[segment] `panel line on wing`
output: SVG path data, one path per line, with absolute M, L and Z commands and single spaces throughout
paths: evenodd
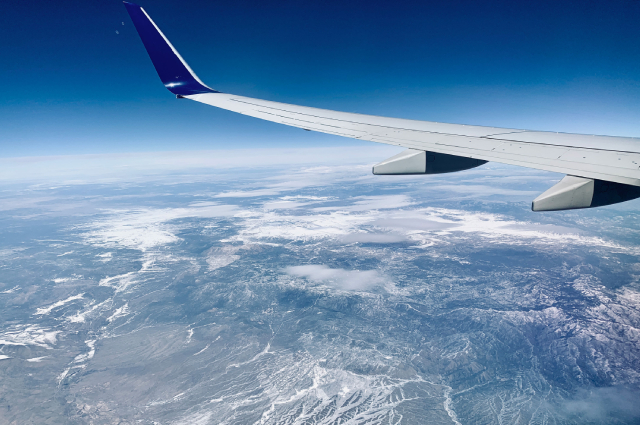
M 269 115 L 276 116 L 280 118 L 284 118 L 290 120 L 298 121 L 312 124 L 321 125 L 334 128 L 343 129 L 343 127 L 335 126 L 314 121 L 301 120 L 301 119 L 289 117 L 272 113 L 259 110 L 253 110 L 256 112 Z
M 335 118 L 327 116 L 316 115 L 264 105 L 262 105 L 238 99 L 229 99 L 233 101 L 257 107 L 276 110 L 292 114 L 353 124 L 394 130 L 407 131 L 411 131 L 420 133 L 447 136 L 469 137 L 508 142 L 538 146 L 546 146 L 551 147 L 588 149 L 594 151 L 601 151 L 637 154 L 638 152 L 623 150 L 599 148 L 577 146 L 536 142 L 498 138 L 492 136 L 503 134 L 518 134 L 532 132 L 529 130 L 519 130 L 502 133 L 495 133 L 487 135 L 471 136 L 465 134 L 447 133 L 409 128 L 388 126 L 387 125 L 367 123 Z M 306 107 L 306 108 L 317 109 L 317 108 Z M 475 127 L 482 127 L 480 126 L 472 126 Z

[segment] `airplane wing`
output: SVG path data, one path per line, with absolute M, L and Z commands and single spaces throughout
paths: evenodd
M 619 137 L 560 133 L 429 122 L 349 113 L 282 103 L 223 93 L 206 86 L 195 74 L 142 7 L 125 1 L 126 7 L 164 86 L 177 96 L 258 118 L 308 130 L 403 147 L 408 150 L 373 167 L 374 174 L 432 174 L 456 171 L 472 168 L 490 161 L 567 174 L 560 182 L 534 200 L 532 206 L 533 211 L 544 211 L 594 207 L 616 203 L 640 197 L 640 139 Z

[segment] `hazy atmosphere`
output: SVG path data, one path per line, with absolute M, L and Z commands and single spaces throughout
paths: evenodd
M 632 0 L 598 1 L 448 1 L 444 2 L 330 1 L 185 1 L 154 0 L 141 4 L 203 81 L 216 90 L 251 97 L 345 111 L 424 120 L 514 128 L 628 136 L 640 135 L 637 113 L 640 108 L 640 26 L 640 2 Z M 0 18 L 1 81 L 5 82 L 0 108 L 1 156 L 18 156 L 299 146 L 345 146 L 345 139 L 297 130 L 177 99 L 163 88 L 121 1 L 65 1 L 7 2 Z

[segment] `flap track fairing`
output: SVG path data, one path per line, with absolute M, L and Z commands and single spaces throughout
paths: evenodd
M 600 180 L 567 175 L 558 183 L 536 198 L 532 203 L 532 211 L 552 211 L 598 207 L 627 201 L 640 197 L 640 187 Z
M 423 174 L 439 174 L 460 171 L 470 169 L 484 164 L 488 161 L 433 152 L 412 149 L 408 149 L 378 164 L 373 167 L 373 174 L 378 175 L 400 175 Z

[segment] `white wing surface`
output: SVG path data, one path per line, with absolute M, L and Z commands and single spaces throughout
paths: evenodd
M 640 140 L 633 138 L 611 137 L 521 130 L 420 121 L 341 112 L 274 102 L 221 93 L 205 93 L 183 96 L 188 99 L 262 119 L 309 130 L 419 150 L 428 151 L 503 163 L 632 185 L 640 187 Z

